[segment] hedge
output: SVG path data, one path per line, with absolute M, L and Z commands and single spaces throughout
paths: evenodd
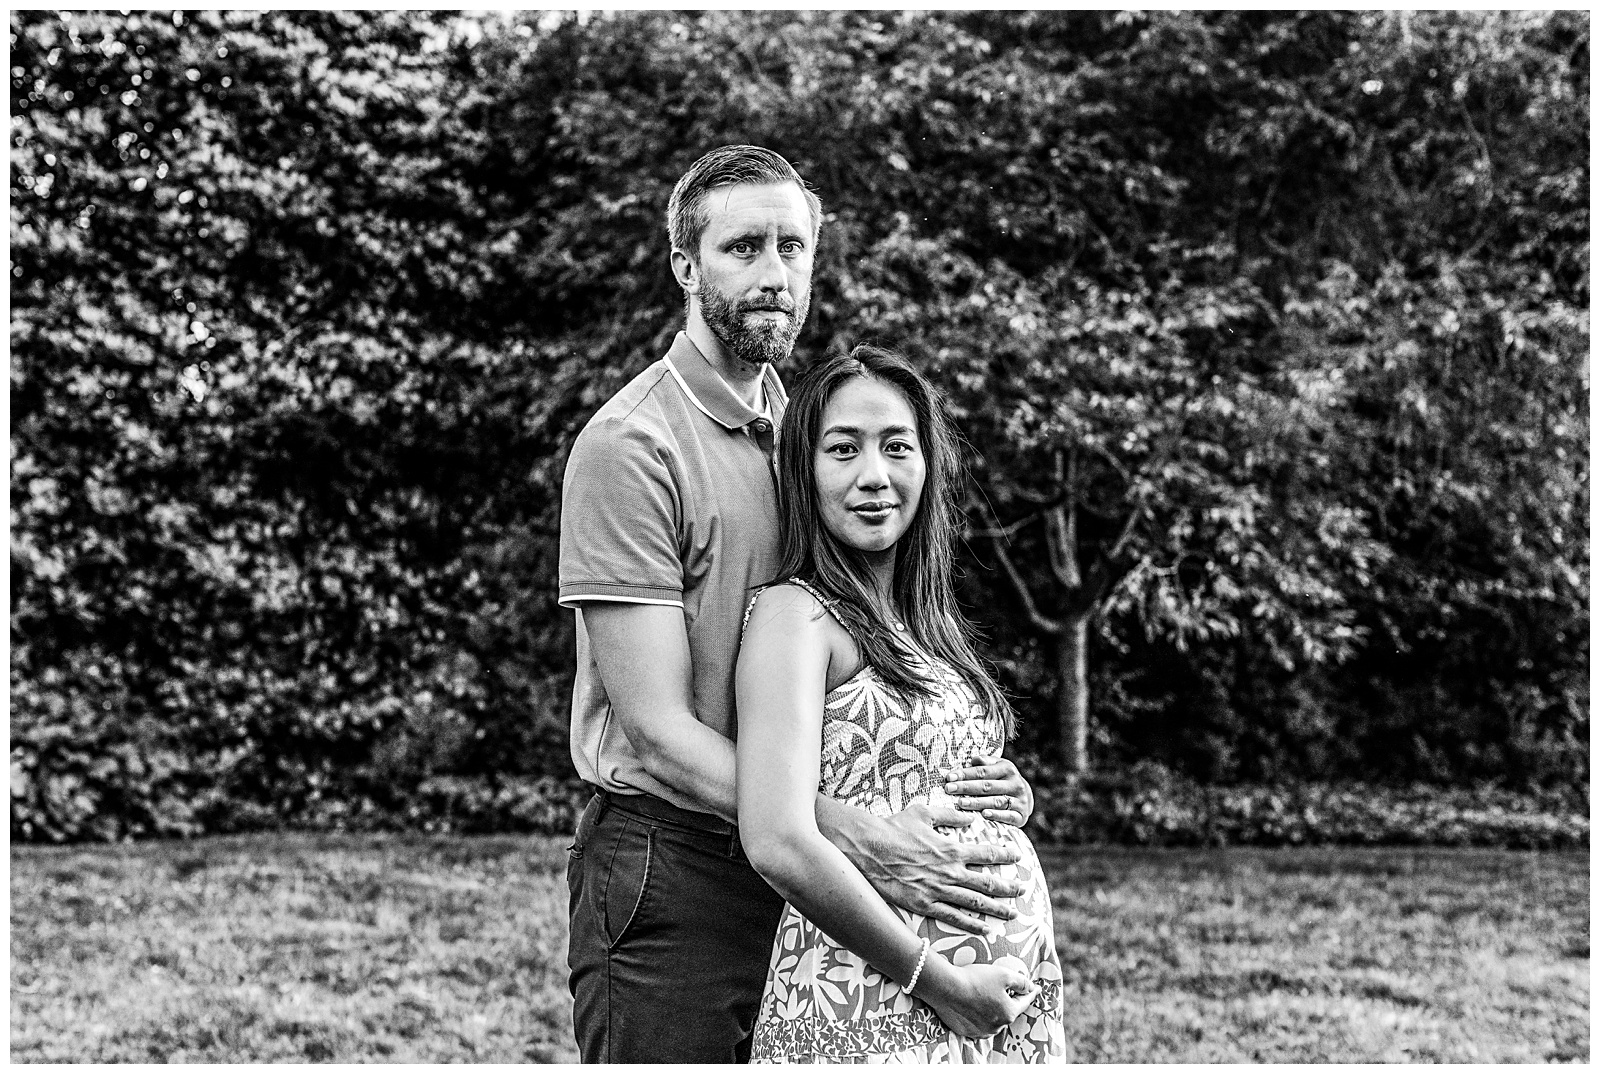
M 1259 846 L 1428 846 L 1555 850 L 1588 849 L 1590 836 L 1588 791 L 1518 792 L 1491 785 L 1443 788 L 1419 784 L 1388 786 L 1356 782 L 1217 786 L 1201 785 L 1154 763 L 1143 763 L 1121 779 L 1077 786 L 1036 785 L 1036 810 L 1029 828 L 1039 843 L 1192 847 Z
M 1149 762 L 1120 777 L 1077 786 L 1035 784 L 1036 808 L 1028 832 L 1038 845 L 1120 845 L 1153 847 L 1412 846 L 1467 847 L 1560 851 L 1588 849 L 1590 836 L 1587 794 L 1512 791 L 1497 787 L 1449 788 L 1342 783 L 1202 786 Z M 510 777 L 498 779 L 446 776 L 430 778 L 385 804 L 374 798 L 312 799 L 293 809 L 273 810 L 233 803 L 200 803 L 200 824 L 169 834 L 231 833 L 288 828 L 331 831 L 414 831 L 457 834 L 520 833 L 564 835 L 572 831 L 589 793 L 576 779 Z

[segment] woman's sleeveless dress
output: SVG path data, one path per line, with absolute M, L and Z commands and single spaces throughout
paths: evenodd
M 1060 962 L 1055 947 L 1050 902 L 1039 860 L 1021 829 L 975 815 L 975 824 L 944 831 L 963 842 L 1011 843 L 1022 853 L 1020 862 L 994 869 L 1022 881 L 1026 890 L 1013 901 L 1019 916 L 1009 921 L 989 920 L 989 931 L 978 936 L 893 906 L 910 927 L 956 965 L 1003 962 L 1029 975 L 1038 986 L 1034 1001 L 1008 1028 L 985 1040 L 961 1037 L 946 1028 L 930 1007 L 816 928 L 792 906 L 786 906 L 778 930 L 752 1042 L 751 1062 L 1063 1062 L 1065 1053 Z M 984 711 L 973 691 L 942 662 L 935 669 L 941 687 L 935 699 L 905 698 L 866 668 L 825 695 L 820 792 L 883 817 L 920 803 L 954 804 L 938 783 L 943 773 L 964 767 L 973 754 L 998 755 L 1004 740 L 999 714 Z M 832 604 L 806 586 L 826 606 Z

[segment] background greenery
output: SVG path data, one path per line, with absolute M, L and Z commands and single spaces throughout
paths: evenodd
M 664 206 L 676 176 L 709 146 L 747 140 L 782 151 L 819 190 L 827 209 L 813 308 L 795 365 L 868 336 L 908 349 L 948 390 L 976 454 L 964 594 L 1025 720 L 1018 755 L 1043 788 L 1060 784 L 1063 734 L 1083 712 L 1090 764 L 1160 785 L 1485 785 L 1588 812 L 1588 18 L 1586 13 L 624 13 L 467 21 L 431 13 L 243 13 L 11 14 L 12 836 L 22 840 L 100 839 L 310 825 L 425 825 L 463 810 L 535 827 L 563 824 L 572 622 L 554 603 L 558 492 L 567 444 L 601 401 L 664 350 L 682 315 L 665 257 Z

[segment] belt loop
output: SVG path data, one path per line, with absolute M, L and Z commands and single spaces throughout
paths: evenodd
M 740 843 L 739 832 L 736 825 L 729 834 L 729 847 L 728 854 L 729 858 L 737 860 L 741 856 L 742 850 Z

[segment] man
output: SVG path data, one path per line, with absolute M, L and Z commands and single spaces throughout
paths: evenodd
M 778 565 L 778 519 L 772 455 L 787 396 L 772 366 L 788 358 L 808 310 L 812 265 L 821 222 L 821 203 L 780 155 L 755 146 L 728 146 L 704 155 L 678 182 L 668 206 L 672 269 L 687 298 L 687 323 L 667 352 L 602 407 L 576 440 L 564 475 L 559 602 L 577 610 L 577 664 L 571 731 L 572 757 L 581 776 L 596 789 L 569 852 L 570 978 L 578 1043 L 585 1062 L 725 1062 L 746 1060 L 782 901 L 747 864 L 735 825 L 734 669 L 744 609 L 754 586 L 771 580 Z M 819 797 L 818 825 L 890 902 L 979 931 L 979 914 L 1013 916 L 1002 900 L 1019 890 L 975 866 L 1016 860 L 1011 848 L 962 845 L 935 832 L 931 824 L 969 824 L 961 812 L 922 807 L 886 820 Z M 1002 777 L 964 788 L 968 806 L 1028 811 L 1031 795 L 1008 762 L 972 775 Z

